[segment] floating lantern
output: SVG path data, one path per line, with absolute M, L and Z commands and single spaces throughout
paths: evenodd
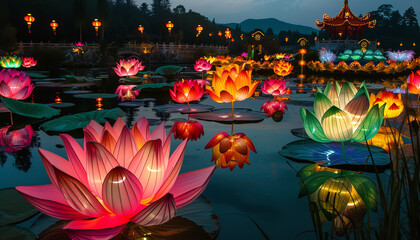
M 17 100 L 22 100 L 28 98 L 31 94 L 34 88 L 33 84 L 31 84 L 31 80 L 29 76 L 27 76 L 24 72 L 18 71 L 14 69 L 3 69 L 0 73 L 0 94 L 2 97 L 9 98 Z
M 265 94 L 274 96 L 278 96 L 286 94 L 290 94 L 290 89 L 287 87 L 290 85 L 286 85 L 286 81 L 283 79 L 270 79 L 263 82 L 263 86 L 261 87 L 261 91 Z
M 30 68 L 31 67 L 36 66 L 37 62 L 37 61 L 33 59 L 35 58 L 29 57 L 23 57 L 22 60 L 22 66 L 26 68 Z
M 174 24 L 170 21 L 168 21 L 166 25 L 167 29 L 168 29 L 169 35 L 170 36 L 172 28 L 174 27 Z
M 183 103 L 187 102 L 189 110 L 191 110 L 189 102 L 200 100 L 204 93 L 204 90 L 203 85 L 194 80 L 183 80 L 181 81 L 175 82 L 173 90 L 171 89 L 169 90 L 171 98 L 175 101 L 179 103 Z
M 104 126 L 94 121 L 84 128 L 84 145 L 83 149 L 75 139 L 65 134 L 60 135 L 68 154 L 69 161 L 43 149 L 38 149 L 52 184 L 37 186 L 26 186 L 16 187 L 16 190 L 40 211 L 52 217 L 71 221 L 64 227 L 66 234 L 75 239 L 110 239 L 117 235 L 129 222 L 142 226 L 153 226 L 162 224 L 172 219 L 178 209 L 187 205 L 195 200 L 205 189 L 214 171 L 214 166 L 180 174 L 187 141 L 185 140 L 177 146 L 174 152 L 170 155 L 171 143 L 171 137 L 166 134 L 164 122 L 151 133 L 149 129 L 149 122 L 144 118 L 138 120 L 132 130 L 128 128 L 120 117 L 112 127 L 107 121 Z
M 36 20 L 35 19 L 29 12 L 24 18 L 24 19 L 27 23 L 29 34 L 31 34 L 31 27 L 32 23 Z
M 58 23 L 54 20 L 53 19 L 51 23 L 50 24 L 50 25 L 54 33 L 55 36 L 56 34 L 56 28 L 58 27 Z
M 140 30 L 141 34 L 143 34 L 144 28 L 142 25 L 139 25 L 138 30 L 139 32 Z
M 133 88 L 137 86 L 138 85 L 120 85 L 119 87 L 118 85 L 116 92 L 114 93 L 120 95 L 117 97 L 121 98 L 121 101 L 128 101 L 126 100 L 134 101 L 137 95 L 139 95 L 140 90 L 132 90 Z
M 24 147 L 28 147 L 31 145 L 33 137 L 35 136 L 34 132 L 31 126 L 30 125 L 26 125 L 26 126 L 18 130 L 16 130 L 10 131 L 12 126 L 8 126 L 0 128 L 0 146 L 2 147 L 2 151 L 9 153 L 15 152 L 20 150 Z
M 197 30 L 197 34 L 196 37 L 198 37 L 201 33 L 203 31 L 203 27 L 200 25 L 198 25 L 196 29 Z
M 146 66 L 142 66 L 142 62 L 138 62 L 140 61 L 136 59 L 130 59 L 126 60 L 122 59 L 117 64 L 117 66 L 113 68 L 114 71 L 118 76 L 123 77 L 127 77 L 136 75 L 139 71 L 142 71 L 145 67 Z
M 62 100 L 59 95 L 59 92 L 56 92 L 56 97 L 54 101 L 56 102 L 54 103 L 62 103 Z
M 404 106 L 403 102 L 401 98 L 401 94 L 396 94 L 390 91 L 381 91 L 377 94 L 376 95 L 372 93 L 370 94 L 371 108 L 373 105 L 377 105 L 380 107 L 385 106 L 384 117 L 385 119 L 394 118 L 398 116 L 403 112 Z
M 98 111 L 104 110 L 103 109 L 102 106 L 103 108 L 102 100 L 104 99 L 100 98 L 96 98 L 97 103 L 96 106 Z
M 196 121 L 189 120 L 185 122 L 175 122 L 171 130 L 174 134 L 174 138 L 176 139 L 180 139 L 184 140 L 186 139 L 190 140 L 190 141 L 199 139 L 200 137 L 204 135 L 204 132 L 203 127 L 200 123 Z
M 102 22 L 98 21 L 98 19 L 94 19 L 94 21 L 92 23 L 93 27 L 95 28 L 96 36 L 98 36 L 98 30 L 101 25 L 101 23 Z

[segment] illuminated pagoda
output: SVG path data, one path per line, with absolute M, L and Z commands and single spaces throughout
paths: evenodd
M 374 28 L 376 24 L 376 20 L 370 20 L 370 14 L 368 13 L 362 17 L 358 17 L 352 13 L 348 4 L 348 0 L 344 0 L 344 5 L 339 14 L 335 17 L 331 18 L 326 14 L 323 15 L 323 23 L 318 19 L 316 20 L 316 24 L 319 29 L 324 29 L 329 31 L 329 37 L 333 36 L 335 39 L 338 36 L 342 36 L 344 35 L 346 39 L 350 36 L 357 36 L 361 37 L 362 31 L 368 29 Z

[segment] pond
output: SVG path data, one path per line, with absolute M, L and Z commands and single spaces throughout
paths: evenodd
M 299 113 L 301 108 L 312 109 L 314 100 L 313 87 L 317 86 L 324 87 L 327 81 L 312 77 L 302 87 L 296 86 L 300 81 L 293 78 L 287 79 L 293 93 L 289 95 L 290 101 L 283 102 L 287 108 L 281 116 L 271 118 L 267 116 L 262 117 L 254 112 L 261 112 L 261 106 L 272 97 L 257 93 L 251 98 L 235 103 L 236 114 L 243 114 L 242 109 L 252 109 L 251 118 L 257 116 L 258 120 L 251 122 L 238 122 L 233 124 L 202 120 L 198 117 L 193 118 L 194 114 L 189 118 L 202 124 L 205 134 L 195 141 L 188 142 L 181 173 L 213 166 L 212 157 L 212 150 L 204 148 L 214 136 L 221 132 L 232 133 L 244 133 L 255 145 L 256 153 L 249 151 L 249 163 L 240 168 L 236 166 L 232 171 L 228 168 L 217 168 L 203 194 L 209 201 L 220 222 L 220 230 L 216 239 L 264 239 L 264 233 L 271 239 L 315 239 L 307 197 L 298 198 L 301 187 L 297 172 L 309 163 L 294 162 L 280 155 L 279 151 L 286 145 L 301 138 L 292 134 L 291 130 L 304 127 Z M 44 132 L 39 126 L 44 122 L 14 115 L 14 125 L 27 130 L 19 137 L 28 138 L 24 147 L 3 149 L 0 153 L 0 189 L 22 186 L 29 186 L 49 184 L 50 180 L 38 152 L 39 147 L 66 158 L 66 152 L 58 133 Z M 103 69 L 87 70 L 89 76 L 98 78 L 95 86 L 81 85 L 68 86 L 64 88 L 59 84 L 62 80 L 46 79 L 35 80 L 36 88 L 30 101 L 38 103 L 52 103 L 60 98 L 62 102 L 76 103 L 75 105 L 62 109 L 62 114 L 76 113 L 95 110 L 99 107 L 106 109 L 116 108 L 121 101 L 115 98 L 104 99 L 99 103 L 94 99 L 75 98 L 73 94 L 79 91 L 106 92 L 113 93 L 118 81 L 107 83 L 107 70 Z M 188 114 L 165 111 L 157 111 L 153 108 L 169 103 L 170 99 L 168 87 L 161 89 L 143 89 L 137 97 L 136 106 L 123 106 L 119 107 L 127 114 L 122 118 L 130 128 L 140 117 L 147 117 L 153 130 L 163 120 L 166 128 L 167 133 L 175 122 L 188 120 Z M 216 109 L 230 108 L 232 104 L 215 102 L 206 94 L 198 104 L 212 106 Z M 10 125 L 9 113 L 1 113 L 2 128 Z M 81 130 L 69 132 L 81 145 L 83 141 Z M 181 140 L 172 139 L 171 152 L 180 144 Z M 374 92 L 384 85 L 374 85 Z

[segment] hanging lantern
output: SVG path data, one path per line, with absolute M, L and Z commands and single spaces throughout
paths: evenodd
M 340 35 L 338 36 L 342 37 L 343 33 L 341 32 L 337 34 Z
M 222 37 L 222 32 L 220 30 L 218 33 L 219 38 L 220 37 Z
M 213 35 L 213 33 L 209 33 L 209 37 L 212 37 Z
M 314 38 L 315 43 L 318 39 L 317 37 L 314 37 Z
M 225 35 L 226 39 L 230 39 L 232 37 L 231 32 L 228 27 L 226 31 L 225 30 Z
M 302 60 L 297 63 L 301 66 L 305 66 L 306 65 L 306 61 Z
M 377 42 L 377 46 L 380 46 L 382 44 L 379 42 Z
M 139 25 L 138 29 L 141 33 L 142 34 L 143 34 L 144 28 L 142 25 Z
M 288 42 L 289 38 L 287 36 L 285 39 L 286 44 Z
M 103 108 L 102 100 L 104 99 L 100 98 L 96 98 L 97 103 L 96 106 L 98 111 L 104 110 L 103 109 L 102 106 Z
M 30 30 L 31 26 L 31 25 L 35 20 L 35 18 L 29 13 L 28 12 L 27 16 L 24 17 L 24 20 L 27 22 L 29 34 L 31 34 L 31 28 Z
M 400 47 L 404 46 L 403 45 L 403 43 L 400 43 Z
M 417 46 L 416 45 L 416 43 L 413 43 L 413 47 Z
M 168 27 L 169 37 L 171 32 L 171 31 L 174 26 L 174 25 L 171 21 L 167 21 L 169 22 L 166 24 L 167 29 Z
M 58 27 L 58 23 L 54 20 L 52 20 L 51 24 L 50 22 L 50 26 L 51 26 L 54 33 L 55 36 L 56 34 L 56 28 Z
M 232 42 L 236 41 L 232 38 L 231 41 Z
M 101 25 L 101 23 L 102 22 L 98 21 L 98 19 L 95 19 L 92 23 L 92 24 L 94 27 L 96 32 L 96 36 L 98 36 L 98 30 Z
M 198 37 L 202 31 L 203 29 L 204 28 L 200 25 L 198 25 L 197 29 L 196 27 L 197 33 L 196 37 Z
M 243 34 L 241 34 L 240 37 L 241 40 L 243 40 Z

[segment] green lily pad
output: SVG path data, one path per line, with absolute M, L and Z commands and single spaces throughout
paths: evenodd
M 140 76 L 145 75 L 149 75 L 154 73 L 155 72 L 148 70 L 150 71 L 146 71 L 138 72 L 136 75 Z
M 93 120 L 99 123 L 104 123 L 108 120 L 115 120 L 119 117 L 125 116 L 125 112 L 118 108 L 108 110 L 96 111 L 85 112 L 72 115 L 68 115 L 60 118 L 49 121 L 41 125 L 41 127 L 44 131 L 63 132 L 68 132 L 76 129 L 80 129 L 84 127 L 89 124 L 91 120 Z
M 25 74 L 32 78 L 45 78 L 48 76 L 46 75 L 32 72 L 25 72 Z
M 117 98 L 118 96 L 117 94 L 103 93 L 92 93 L 90 94 L 79 94 L 73 95 L 73 97 L 78 98 L 90 99 L 105 98 Z
M 160 75 L 166 77 L 164 78 L 172 79 L 183 70 L 183 67 L 178 66 L 174 65 L 169 65 L 167 66 L 163 66 L 156 69 L 154 73 L 156 75 Z
M 127 78 L 120 78 L 119 80 L 120 82 L 133 83 L 139 83 L 147 80 L 147 78 L 141 77 L 129 77 Z
M 13 113 L 27 117 L 40 119 L 44 118 L 47 119 L 60 114 L 60 110 L 55 109 L 47 106 L 43 104 L 30 103 L 22 102 L 12 99 L 8 98 L 2 98 L 2 101 L 6 108 L 7 108 Z
M 36 237 L 33 233 L 26 229 L 21 227 L 13 226 L 3 226 L 5 227 L 0 227 L 0 239 L 5 240 L 17 240 L 15 239 L 24 240 L 36 240 Z
M 36 209 L 23 197 L 13 188 L 0 189 L 0 226 L 11 224 L 18 223 L 30 218 L 39 213 L 40 212 Z
M 86 77 L 82 76 L 65 75 L 64 75 L 63 77 L 69 82 L 86 82 L 89 80 Z
M 133 88 L 132 90 L 140 90 L 148 88 L 156 88 L 169 87 L 173 87 L 174 85 L 173 81 L 172 83 L 161 83 L 147 84 L 139 85 Z

